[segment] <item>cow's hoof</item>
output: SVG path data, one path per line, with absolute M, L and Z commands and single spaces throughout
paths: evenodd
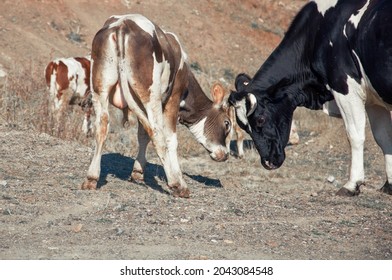
M 170 190 L 172 191 L 172 195 L 175 197 L 185 198 L 189 198 L 190 196 L 190 192 L 188 188 L 179 186 L 169 186 Z
M 131 182 L 143 185 L 144 183 L 144 177 L 143 172 L 137 170 L 133 170 L 129 179 Z
M 343 187 L 341 188 L 340 189 L 336 194 L 338 196 L 344 196 L 349 197 L 358 196 L 360 192 L 359 187 L 357 186 L 355 191 L 351 191 Z
M 98 180 L 94 179 L 87 178 L 84 182 L 81 187 L 82 190 L 95 190 L 97 187 L 97 181 Z
M 387 194 L 392 195 L 392 185 L 387 181 L 384 185 L 380 190 L 382 192 Z

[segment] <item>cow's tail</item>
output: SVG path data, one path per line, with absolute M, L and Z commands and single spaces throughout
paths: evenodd
M 51 98 L 55 98 L 57 94 L 56 78 L 57 72 L 57 68 L 58 64 L 56 62 L 52 61 L 47 66 L 45 70 L 45 74 L 46 82 Z
M 127 39 L 128 41 L 127 35 L 123 28 L 119 28 L 116 35 L 117 39 L 116 41 L 118 52 L 118 61 L 119 83 L 121 88 L 121 92 L 130 110 L 134 112 L 138 119 L 141 123 L 146 131 L 151 137 L 152 133 L 152 128 L 145 112 L 138 105 L 134 98 L 138 98 L 137 92 L 134 94 L 131 93 L 130 85 L 132 84 L 129 78 L 132 74 L 133 69 L 130 68 L 130 63 L 127 59 L 127 54 L 132 55 L 128 48 Z M 138 104 L 141 104 L 140 99 Z

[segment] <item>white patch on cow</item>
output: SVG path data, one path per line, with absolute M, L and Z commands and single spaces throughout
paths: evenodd
M 237 117 L 241 123 L 245 126 L 249 126 L 248 127 L 251 132 L 251 128 L 250 126 L 247 117 L 246 104 L 246 100 L 245 98 L 239 101 L 235 104 L 236 113 Z
M 346 39 L 348 39 L 347 32 L 346 33 L 347 28 L 347 24 L 345 24 L 343 30 L 343 34 Z
M 159 100 L 161 99 L 161 95 L 167 91 L 169 85 L 170 73 L 170 65 L 167 60 L 166 62 L 164 55 L 163 57 L 162 55 L 163 61 L 159 63 L 156 58 L 155 52 L 152 54 L 154 63 L 152 77 L 152 84 L 149 89 L 150 92 L 154 100 Z
M 366 98 L 366 86 L 364 80 L 359 83 L 351 77 L 347 75 L 347 83 L 349 91 L 346 95 L 333 91 L 334 98 L 339 108 L 346 127 L 347 134 L 349 138 L 351 147 L 351 160 L 350 179 L 343 187 L 355 193 L 357 185 L 364 183 L 364 172 L 363 155 L 365 136 L 366 114 L 365 108 Z
M 318 11 L 324 16 L 327 11 L 331 8 L 335 7 L 338 1 L 339 0 L 311 0 L 317 4 Z
M 85 82 L 86 78 L 86 74 L 85 70 L 80 62 L 73 58 L 68 58 L 60 60 L 67 66 L 68 70 L 68 78 L 70 81 L 69 87 L 77 96 L 82 97 L 84 96 L 88 86 Z
M 185 100 L 182 100 L 180 103 L 180 108 L 184 108 L 186 104 Z
M 331 41 L 329 41 L 329 44 L 332 48 L 333 46 L 333 42 Z
M 192 134 L 195 136 L 196 140 L 204 146 L 206 146 L 207 142 L 207 139 L 204 134 L 204 130 L 205 124 L 207 117 L 204 117 L 203 119 L 193 125 L 189 128 Z
M 355 56 L 360 67 L 360 70 L 363 77 L 363 81 L 364 85 L 366 88 L 366 99 L 368 103 L 372 103 L 386 108 L 387 110 L 392 111 L 392 105 L 388 104 L 386 104 L 378 94 L 377 92 L 371 83 L 370 79 L 369 79 L 364 70 L 362 63 L 359 58 L 355 51 L 353 49 L 353 55 Z
M 58 88 L 56 80 L 57 75 L 57 71 L 55 70 L 54 69 L 51 75 L 50 80 L 49 90 L 51 99 L 54 101 L 54 107 L 57 111 L 59 108 L 59 102 L 57 96 Z
M 349 21 L 353 24 L 355 28 L 357 28 L 360 21 L 362 17 L 366 11 L 370 3 L 370 0 L 368 0 L 366 4 L 359 10 L 357 14 L 353 14 L 350 18 Z
M 170 165 L 171 170 L 171 174 L 175 173 L 173 174 L 181 175 L 181 172 L 178 160 L 177 153 L 178 142 L 176 133 L 172 133 L 166 138 L 167 150 L 167 155 Z
M 189 128 L 191 132 L 199 143 L 210 152 L 210 156 L 215 160 L 216 160 L 221 157 L 221 154 L 227 154 L 228 152 L 227 147 L 214 143 L 208 140 L 204 133 L 205 125 L 206 119 L 207 121 L 207 117 L 204 117 L 203 119 L 191 126 Z
M 92 126 L 91 122 L 89 122 L 87 118 L 84 118 L 82 126 L 82 131 L 85 133 L 83 134 L 87 134 L 92 128 Z
M 94 63 L 94 59 L 91 58 L 90 61 L 90 74 L 89 81 L 91 88 L 92 86 L 92 75 L 93 71 L 91 71 L 93 68 Z M 92 91 L 92 88 L 91 89 Z
M 392 155 L 388 154 L 385 154 L 385 163 L 386 167 L 387 179 L 390 184 L 392 183 Z
M 58 110 L 62 107 L 63 102 L 63 98 L 60 98 L 60 99 L 57 97 L 55 97 L 54 102 L 54 107 L 57 111 Z
M 130 20 L 134 22 L 142 29 L 152 37 L 155 31 L 155 27 L 153 23 L 148 19 L 142 15 L 138 14 L 130 14 L 128 15 L 121 15 L 123 16 L 113 15 L 112 18 L 117 18 L 117 21 L 109 25 L 109 29 L 120 25 L 126 20 Z

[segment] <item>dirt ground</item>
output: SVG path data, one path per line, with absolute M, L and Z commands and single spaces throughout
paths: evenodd
M 191 199 L 174 198 L 166 192 L 164 172 L 153 149 L 149 147 L 146 186 L 128 182 L 136 152 L 135 126 L 126 131 L 113 126 L 102 161 L 102 171 L 98 191 L 80 191 L 93 151 L 93 140 L 68 137 L 58 138 L 36 128 L 34 116 L 10 119 L 10 112 L 0 113 L 0 259 L 283 259 L 392 259 L 392 197 L 377 191 L 385 182 L 383 156 L 368 130 L 365 157 L 366 184 L 358 197 L 348 198 L 334 196 L 348 177 L 350 154 L 342 120 L 327 117 L 321 113 L 299 108 L 296 112 L 301 143 L 286 148 L 287 160 L 278 171 L 264 171 L 250 141 L 246 141 L 245 159 L 232 156 L 224 163 L 214 162 L 183 126 L 179 128 L 179 155 L 183 173 L 191 191 Z M 60 56 L 74 56 L 88 54 L 93 35 L 111 14 L 142 13 L 168 30 L 177 33 L 191 61 L 199 66 L 204 74 L 198 75 L 204 86 L 219 79 L 229 88 L 236 74 L 244 71 L 253 74 L 279 41 L 294 14 L 305 1 L 216 1 L 118 1 L 63 0 L 9 1 L 0 2 L 0 64 L 9 77 L 22 73 L 40 75 L 49 59 Z M 6 79 L 0 86 L 2 97 L 10 93 Z M 45 91 L 43 77 L 37 91 L 26 92 L 32 96 Z M 19 104 L 23 108 L 34 103 Z

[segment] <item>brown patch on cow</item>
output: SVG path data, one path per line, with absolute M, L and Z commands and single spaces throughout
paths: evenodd
M 100 125 L 101 130 L 100 132 L 100 136 L 103 137 L 107 135 L 107 131 L 109 119 L 109 117 L 107 113 L 103 113 L 100 119 L 101 124 Z
M 68 78 L 68 67 L 61 61 L 59 61 L 57 68 L 56 82 L 58 85 L 60 90 L 59 91 L 57 95 L 57 98 L 60 99 L 63 93 L 62 91 L 65 89 L 68 89 L 70 80 Z
M 57 64 L 52 61 L 47 65 L 47 66 L 45 70 L 45 77 L 47 86 L 50 87 L 51 80 L 51 76 L 56 68 L 57 66 Z
M 181 46 L 174 35 L 170 33 L 165 33 L 167 34 L 164 34 L 167 40 L 160 40 L 161 45 L 162 43 L 162 48 L 164 55 L 166 59 L 170 60 L 170 75 L 169 80 L 171 81 L 173 80 L 177 70 L 178 69 L 182 59 L 185 60 L 184 56 L 183 58 L 182 50 Z M 159 29 L 156 33 L 160 34 L 161 30 Z M 168 52 L 169 49 L 173 51 L 170 53 Z M 186 67 L 184 64 L 184 68 Z M 159 35 L 162 36 L 164 35 Z
M 84 94 L 85 97 L 89 94 L 90 90 L 90 73 L 91 63 L 89 59 L 84 57 L 75 57 L 75 61 L 76 60 L 80 63 L 81 63 L 83 70 L 84 68 L 85 73 L 85 77 L 84 82 L 87 86 L 86 92 Z
M 119 32 L 129 33 L 130 31 L 135 32 L 136 36 L 128 36 L 127 44 L 128 48 L 123 51 L 128 53 L 127 57 L 130 57 L 130 69 L 136 70 L 132 72 L 133 82 L 130 87 L 138 97 L 135 100 L 139 99 L 142 104 L 147 104 L 150 100 L 150 93 L 149 89 L 153 83 L 153 72 L 154 63 L 152 53 L 155 53 L 154 46 L 155 44 L 159 44 L 157 41 L 157 37 L 153 37 L 154 40 L 151 40 L 151 36 L 143 30 L 134 21 L 126 20 L 121 28 Z M 120 45 L 122 42 L 119 42 Z
M 177 72 L 176 78 L 173 87 L 172 93 L 169 98 L 165 106 L 164 111 L 165 118 L 167 119 L 169 128 L 174 132 L 176 131 L 179 112 L 178 108 L 181 100 L 181 96 L 185 89 L 187 85 L 186 81 L 188 75 L 187 70 L 188 72 L 187 68 L 183 68 Z
M 153 49 L 155 54 L 155 58 L 158 63 L 161 63 L 163 60 L 163 53 L 162 49 L 161 44 L 158 39 L 156 32 L 154 32 L 153 37 L 152 43 L 153 45 Z

